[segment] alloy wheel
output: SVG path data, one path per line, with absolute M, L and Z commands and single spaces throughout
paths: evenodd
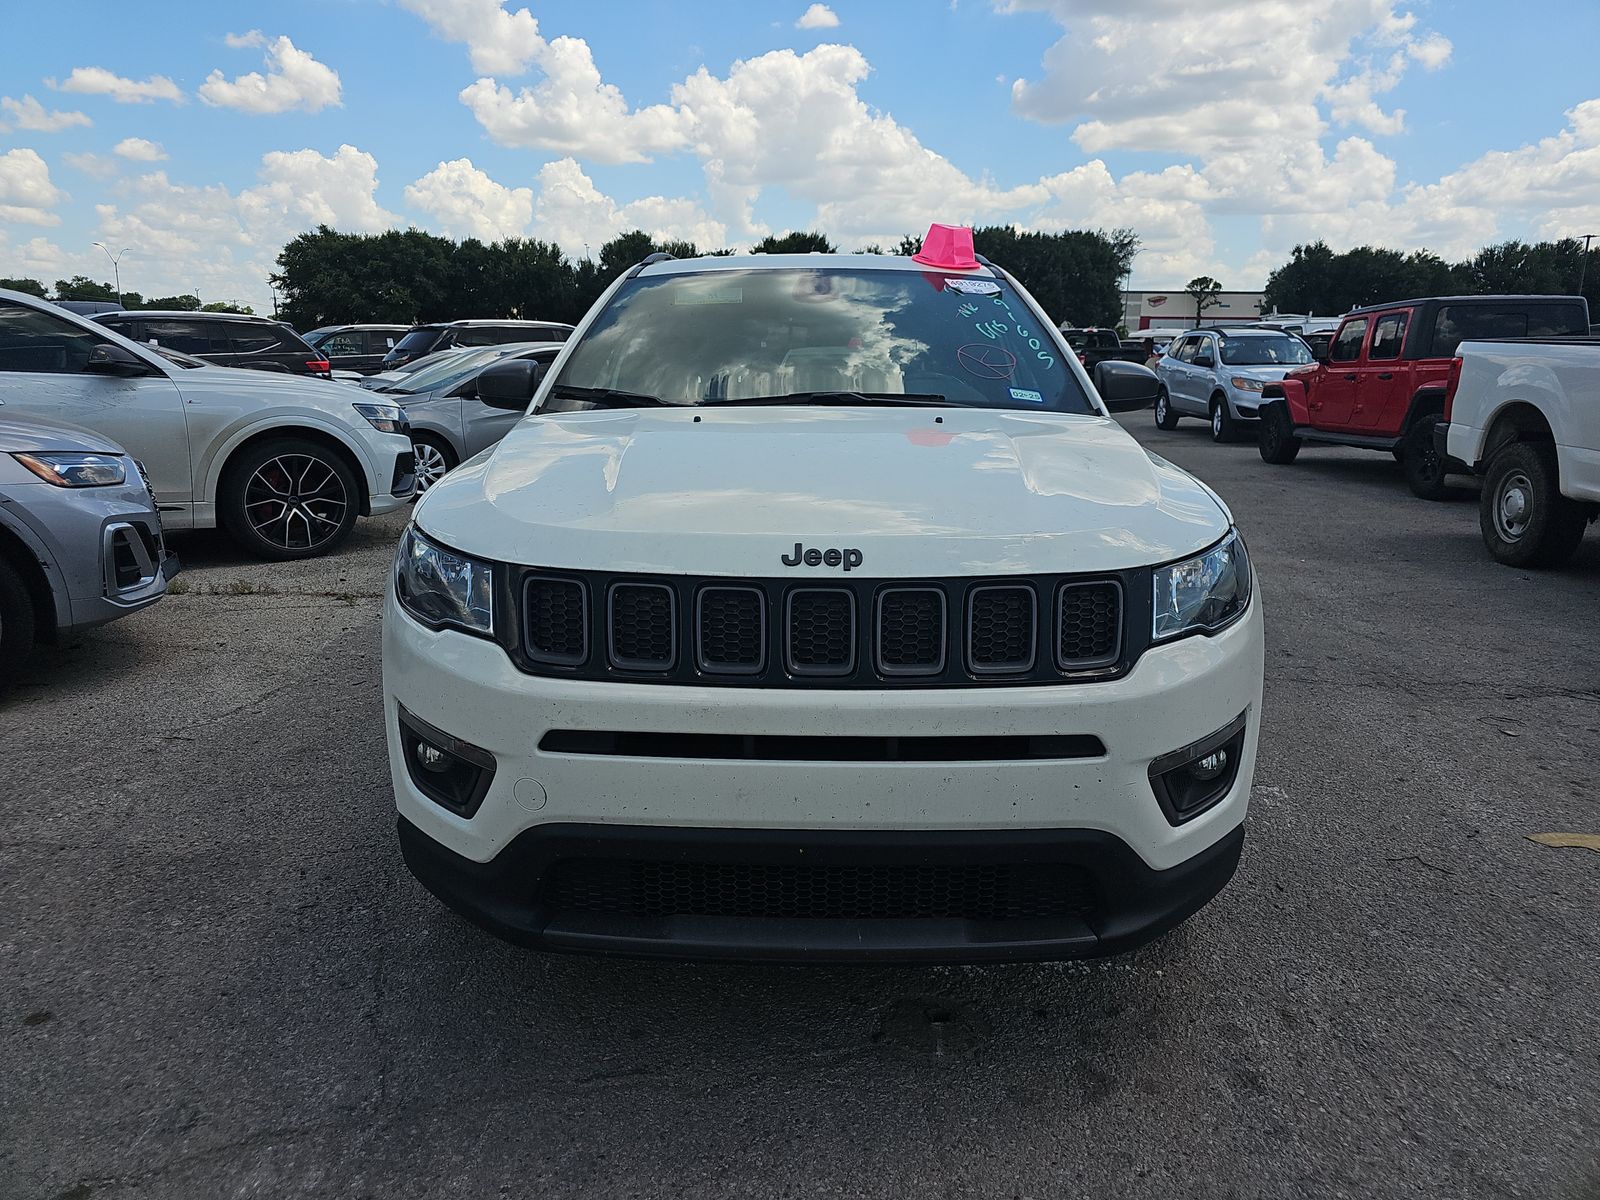
M 283 550 L 298 551 L 313 549 L 340 532 L 350 500 L 341 477 L 328 462 L 310 454 L 287 453 L 272 458 L 257 468 L 247 481 L 244 492 L 244 512 L 254 532 L 265 541 Z
M 1221 405 L 1213 405 L 1212 416 L 1212 431 L 1214 439 L 1221 440 L 1223 432 L 1223 415 Z
M 436 446 L 427 442 L 415 442 L 413 446 L 416 481 L 416 489 L 419 494 L 426 491 L 449 470 L 449 465 L 442 451 Z

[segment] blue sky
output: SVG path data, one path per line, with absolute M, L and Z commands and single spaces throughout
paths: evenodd
M 122 266 L 127 288 L 269 303 L 264 280 L 284 239 L 320 221 L 355 231 L 414 225 L 454 235 L 547 237 L 577 255 L 634 225 L 711 245 L 745 245 L 766 232 L 820 226 L 848 250 L 944 219 L 1043 228 L 1129 226 L 1143 241 L 1132 284 L 1168 288 L 1204 271 L 1237 288 L 1256 287 L 1297 241 L 1371 242 L 1461 255 L 1492 239 L 1600 232 L 1600 5 L 1451 3 L 1123 0 L 979 0 L 808 4 L 530 2 L 526 0 L 278 0 L 269 3 L 72 4 L 29 8 L 25 35 L 0 42 L 0 275 L 109 275 L 94 240 L 132 247 Z

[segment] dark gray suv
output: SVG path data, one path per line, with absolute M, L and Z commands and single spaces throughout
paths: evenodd
M 283 322 L 253 315 L 203 312 L 138 310 L 96 314 L 92 319 L 137 342 L 179 352 L 215 365 L 331 378 L 327 356 L 307 343 L 296 331 Z
M 465 347 L 479 347 L 522 342 L 565 342 L 574 329 L 573 325 L 557 322 L 502 319 L 477 319 L 418 325 L 411 329 L 383 358 L 383 370 L 391 370 L 421 356 L 445 349 Z

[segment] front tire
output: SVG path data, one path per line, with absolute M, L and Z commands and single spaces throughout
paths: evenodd
M 1284 404 L 1277 403 L 1265 407 L 1261 413 L 1261 420 L 1258 432 L 1258 448 L 1262 459 L 1269 464 L 1286 465 L 1294 462 L 1301 448 L 1302 440 L 1294 436 L 1292 422 Z
M 8 669 L 0 672 L 0 679 L 9 676 L 12 668 L 18 667 L 32 649 L 35 641 L 35 615 L 33 603 L 23 580 L 9 563 L 0 559 L 0 666 Z
M 1172 431 L 1178 427 L 1179 415 L 1172 407 L 1169 395 L 1165 387 L 1160 387 L 1158 393 L 1154 408 L 1155 422 L 1158 428 L 1164 431 Z
M 1210 411 L 1211 433 L 1213 442 L 1223 444 L 1235 441 L 1238 433 L 1238 422 L 1233 416 L 1225 397 L 1217 396 L 1212 398 Z
M 1495 453 L 1486 470 L 1480 503 L 1480 528 L 1485 545 L 1496 560 L 1513 567 L 1555 567 L 1567 561 L 1578 548 L 1588 520 L 1585 508 L 1559 492 L 1557 465 L 1552 447 L 1538 443 L 1512 442 Z
M 1442 418 L 1435 414 L 1418 418 L 1407 432 L 1401 444 L 1401 463 L 1410 491 L 1419 498 L 1430 500 L 1442 500 L 1448 495 L 1445 466 L 1434 445 L 1433 428 Z
M 230 464 L 218 499 L 221 521 L 236 541 L 253 556 L 274 561 L 298 560 L 327 554 L 341 544 L 353 529 L 361 498 L 354 474 L 341 456 L 321 442 L 303 438 L 272 438 L 249 448 Z
M 440 438 L 423 435 L 417 435 L 413 442 L 416 478 L 416 492 L 414 498 L 418 498 L 457 464 L 456 456 L 450 446 Z

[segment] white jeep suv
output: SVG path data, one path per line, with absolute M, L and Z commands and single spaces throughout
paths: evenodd
M 92 430 L 119 443 L 144 466 L 167 531 L 224 526 L 247 551 L 267 559 L 294 559 L 327 553 L 347 537 L 358 515 L 375 515 L 402 507 L 415 492 L 414 461 L 403 409 L 340 383 L 209 365 L 197 359 L 133 342 L 111 329 L 28 295 L 0 289 L 0 415 L 36 415 Z
M 412 872 L 445 903 L 502 937 L 549 949 L 740 959 L 990 960 L 1079 957 L 1125 950 L 1183 921 L 1226 885 L 1240 854 L 1260 720 L 1264 627 L 1247 555 L 1226 508 L 1204 484 L 1145 451 L 1109 417 L 1073 354 L 1017 281 L 968 253 L 948 256 L 784 255 L 645 261 L 611 286 L 541 379 L 528 363 L 497 364 L 478 378 L 481 396 L 532 399 L 531 416 L 426 492 L 400 545 L 384 618 L 385 721 L 402 850 Z

